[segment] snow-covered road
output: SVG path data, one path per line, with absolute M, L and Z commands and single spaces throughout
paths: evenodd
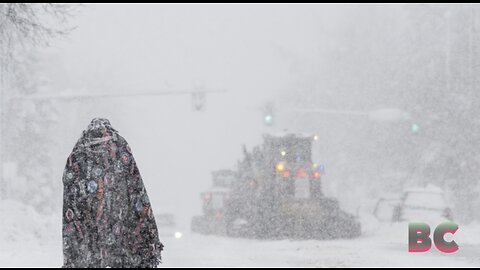
M 465 246 L 455 254 L 443 254 L 433 249 L 430 253 L 416 254 L 408 253 L 406 244 L 386 243 L 379 242 L 377 238 L 361 238 L 353 240 L 318 241 L 314 240 L 306 241 L 291 241 L 287 240 L 275 241 L 264 241 L 241 239 L 232 239 L 220 237 L 191 234 L 181 239 L 163 239 L 166 246 L 163 265 L 171 267 L 181 266 L 222 267 L 233 267 L 237 266 L 250 267 L 344 267 L 363 266 L 382 267 L 386 266 L 423 267 L 429 266 L 446 267 L 462 266 L 466 267 L 473 266 L 480 266 L 479 252 L 480 246 Z
M 439 252 L 434 247 L 427 253 L 408 253 L 407 248 L 407 234 L 408 224 L 383 224 L 370 219 L 363 219 L 363 235 L 356 239 L 331 240 L 327 241 L 309 240 L 305 241 L 281 240 L 263 240 L 241 239 L 202 235 L 186 232 L 180 240 L 173 237 L 160 237 L 165 246 L 163 254 L 163 264 L 159 267 L 274 267 L 339 267 L 343 266 L 372 267 L 475 267 L 480 267 L 480 227 L 479 223 L 464 225 L 460 224 L 460 230 L 453 236 L 446 235 L 446 240 L 455 240 L 460 247 L 456 253 L 446 254 Z M 62 265 L 61 217 L 40 215 L 31 208 L 13 201 L 4 201 L 0 206 L 1 217 L 11 217 L 0 220 L 0 267 L 58 267 Z
M 235 239 L 213 236 L 207 236 L 195 234 L 186 234 L 181 239 L 169 238 L 162 239 L 166 246 L 163 257 L 164 263 L 159 267 L 255 267 L 339 267 L 362 266 L 382 267 L 386 266 L 401 267 L 434 267 L 480 267 L 480 245 L 464 245 L 456 254 L 443 254 L 433 249 L 429 253 L 416 254 L 408 253 L 406 244 L 381 242 L 378 238 L 367 237 L 351 240 L 319 241 L 291 241 L 287 240 L 273 241 L 265 241 L 242 239 Z M 47 267 L 59 267 L 62 263 L 61 242 L 57 239 L 53 239 L 42 244 L 30 243 L 18 243 L 2 244 L 0 256 L 0 267 L 30 267 L 34 266 Z

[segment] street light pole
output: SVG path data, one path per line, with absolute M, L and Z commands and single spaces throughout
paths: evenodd
M 4 60 L 6 60 L 1 57 L 5 55 L 1 55 L 0 58 L 0 201 L 6 198 L 5 182 L 4 177 L 4 151 L 5 153 L 4 144 L 4 123 L 5 119 L 4 114 L 6 102 L 5 102 L 6 74 L 6 65 Z
M 9 99 L 13 100 L 19 99 L 42 100 L 48 99 L 65 100 L 76 100 L 96 98 L 108 98 L 131 97 L 145 97 L 152 96 L 175 95 L 191 95 L 193 96 L 197 94 L 227 93 L 227 90 L 220 89 L 218 90 L 185 90 L 175 91 L 171 90 L 167 91 L 149 92 L 131 93 L 97 93 L 81 94 L 77 94 L 69 95 L 71 94 L 61 95 L 34 95 L 36 94 L 25 96 L 14 96 Z
M 293 108 L 285 110 L 288 111 L 304 113 L 313 113 L 329 115 L 355 116 L 361 117 L 365 117 L 373 121 L 384 122 L 390 122 L 405 121 L 410 119 L 411 117 L 409 113 L 395 108 L 380 109 L 368 111 L 342 110 L 324 109 L 310 108 Z
M 444 13 L 445 24 L 446 22 L 445 33 L 445 40 L 446 38 L 445 47 L 445 69 L 446 87 L 447 93 L 451 93 L 451 72 L 450 68 L 451 60 L 451 32 L 450 34 L 451 28 L 450 20 L 451 16 L 451 12 L 452 11 L 448 10 Z
M 17 96 L 10 96 L 8 100 L 43 100 L 47 99 L 66 100 L 78 100 L 96 98 L 107 98 L 130 97 L 140 97 L 168 95 L 191 95 L 193 100 L 194 104 L 196 110 L 201 110 L 203 106 L 204 99 L 206 94 L 225 93 L 228 91 L 223 89 L 211 90 L 207 90 L 196 88 L 192 90 L 172 91 L 144 92 L 140 93 L 97 93 L 87 94 L 61 95 L 39 95 Z M 8 84 L 7 75 L 7 66 L 4 57 L 3 59 L 0 54 L 0 200 L 6 199 L 7 193 L 6 181 L 4 177 L 5 145 L 4 141 L 5 137 L 5 105 L 7 104 L 6 99 L 6 89 Z M 195 99 L 199 96 L 204 98 L 199 101 Z

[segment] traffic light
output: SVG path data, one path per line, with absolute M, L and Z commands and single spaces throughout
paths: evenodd
M 414 133 L 418 133 L 418 132 L 420 128 L 418 124 L 414 123 L 411 125 L 411 132 Z
M 269 102 L 267 103 L 266 103 L 264 108 L 263 111 L 263 120 L 265 125 L 270 126 L 273 124 L 274 118 L 274 108 L 273 103 Z
M 273 122 L 273 115 L 271 114 L 266 114 L 264 117 L 264 123 L 267 125 L 271 125 Z

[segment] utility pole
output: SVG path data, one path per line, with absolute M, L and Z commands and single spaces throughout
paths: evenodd
M 4 79 L 4 72 L 3 63 L 0 63 L 1 68 L 0 73 L 0 200 L 6 199 L 5 198 L 5 192 L 3 175 L 3 157 L 4 153 L 3 142 L 3 131 L 4 133 L 3 125 L 4 119 L 3 115 L 4 109 L 4 84 L 5 86 Z
M 475 47 L 474 48 L 475 34 L 475 8 L 476 7 L 471 4 L 470 9 L 470 25 L 471 23 L 469 30 L 469 56 L 470 54 L 469 61 L 469 75 L 471 79 L 471 94 L 475 93 L 476 87 L 476 77 L 474 74 L 474 62 L 476 58 Z
M 6 55 L 4 51 L 6 49 L 2 46 L 0 54 L 0 200 L 4 200 L 6 197 L 6 193 L 4 175 L 4 155 L 5 150 L 4 147 L 4 132 L 5 110 L 5 104 L 6 106 L 5 97 L 5 89 L 7 84 L 6 79 Z
M 451 93 L 451 62 L 451 28 L 450 30 L 451 26 L 450 20 L 451 16 L 451 12 L 450 10 L 446 10 L 444 14 L 446 25 L 445 29 L 446 29 L 446 35 L 445 57 L 445 61 L 446 87 L 447 93 Z

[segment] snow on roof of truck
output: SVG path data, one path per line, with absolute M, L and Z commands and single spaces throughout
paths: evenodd
M 316 135 L 313 133 L 301 133 L 283 132 L 279 132 L 275 133 L 264 133 L 263 136 L 266 137 L 273 137 L 280 138 L 288 136 L 294 136 L 300 138 L 311 138 Z
M 216 186 L 212 187 L 206 191 L 202 193 L 226 193 L 230 192 L 230 189 L 229 188 L 221 187 L 214 187 Z
M 421 187 L 405 189 L 405 192 L 411 192 L 428 193 L 435 193 L 442 194 L 444 193 L 443 189 L 437 186 L 430 184 L 425 187 Z

